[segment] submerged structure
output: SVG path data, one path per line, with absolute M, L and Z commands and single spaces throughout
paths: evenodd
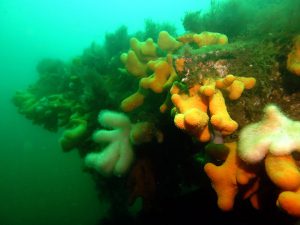
M 194 212 L 188 204 L 195 206 L 195 202 L 188 195 L 198 200 L 199 210 L 212 210 L 203 214 L 220 216 L 212 219 L 210 225 L 224 221 L 239 224 L 241 219 L 238 214 L 252 216 L 256 213 L 257 217 L 250 219 L 253 223 L 257 220 L 272 224 L 276 221 L 293 224 L 300 216 L 300 175 L 299 168 L 300 136 L 300 34 L 300 30 L 257 36 L 243 34 L 237 35 L 236 31 L 229 34 L 206 30 L 200 32 L 192 31 L 198 14 L 188 14 L 184 21 L 187 32 L 179 35 L 172 34 L 171 30 L 158 30 L 155 37 L 146 34 L 127 35 L 126 29 L 120 28 L 115 34 L 107 35 L 104 47 L 93 43 L 81 56 L 67 63 L 49 59 L 41 61 L 38 65 L 39 80 L 24 91 L 18 91 L 12 99 L 19 112 L 35 123 L 51 131 L 64 130 L 59 143 L 63 151 L 79 150 L 85 168 L 95 179 L 101 196 L 110 202 L 111 213 L 108 217 L 143 221 L 143 217 L 150 218 L 164 218 L 177 217 L 171 213 L 181 210 L 183 219 Z M 191 212 L 184 211 L 185 205 Z

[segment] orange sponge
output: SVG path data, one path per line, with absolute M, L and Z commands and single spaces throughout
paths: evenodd
M 239 190 L 239 185 L 245 185 L 249 184 L 249 182 L 255 178 L 255 174 L 241 163 L 237 156 L 237 145 L 235 141 L 230 143 L 225 143 L 225 146 L 229 148 L 229 153 L 225 161 L 222 165 L 218 166 L 211 163 L 207 163 L 204 167 L 204 170 L 211 181 L 213 187 L 217 194 L 218 198 L 218 205 L 221 210 L 228 211 L 232 209 L 234 204 L 234 200 Z M 254 183 L 255 185 L 249 188 L 249 192 L 245 198 L 254 196 L 256 196 L 252 194 L 258 189 L 255 186 L 258 183 Z M 255 199 L 249 199 L 252 201 Z
M 228 211 L 233 208 L 234 202 L 235 197 L 238 192 L 236 177 L 237 163 L 237 159 L 235 150 L 236 146 L 236 143 L 227 143 L 226 145 L 230 150 L 229 154 L 225 162 L 221 166 L 217 166 L 211 163 L 207 163 L 204 168 L 204 170 L 207 175 L 211 180 L 212 186 L 216 192 L 218 197 L 218 207 L 224 211 Z
M 291 155 L 289 155 L 275 156 L 270 153 L 266 155 L 265 162 L 265 166 L 266 172 L 268 176 L 275 185 L 281 189 L 287 191 L 293 191 L 297 190 L 300 186 L 300 173 L 295 161 Z
M 208 127 L 208 122 L 209 118 L 207 114 L 207 105 L 206 100 L 201 96 L 197 94 L 200 88 L 200 85 L 196 85 L 190 88 L 188 94 L 184 93 L 179 93 L 179 89 L 175 85 L 171 88 L 171 92 L 173 92 L 171 99 L 177 110 L 176 117 L 175 115 L 174 121 L 175 125 L 179 128 L 187 131 L 195 135 L 200 141 L 204 142 L 210 140 L 210 135 Z
M 277 204 L 278 206 L 289 214 L 296 217 L 300 217 L 300 189 L 297 189 L 299 190 L 295 192 L 289 191 L 285 191 L 279 194 L 279 196 L 277 200 Z
M 151 75 L 140 80 L 140 86 L 145 89 L 150 89 L 156 93 L 161 93 L 163 90 L 164 85 L 167 81 L 171 73 L 171 66 L 165 60 L 159 59 L 154 61 L 149 61 L 147 65 L 150 69 L 154 71 L 155 72 Z
M 223 78 L 216 81 L 216 87 L 218 88 L 227 90 L 229 93 L 229 97 L 231 100 L 235 100 L 239 98 L 244 90 L 245 89 L 250 89 L 254 87 L 256 82 L 256 79 L 252 77 L 240 77 L 230 74 Z
M 268 176 L 274 184 L 282 190 L 278 197 L 277 202 L 277 206 L 284 210 L 289 214 L 293 216 L 300 217 L 300 174 L 298 166 L 295 161 L 291 155 L 275 156 L 269 153 L 265 159 L 265 164 L 266 172 Z
M 238 126 L 237 122 L 232 119 L 228 113 L 224 98 L 220 90 L 216 89 L 215 94 L 212 95 L 209 99 L 209 108 L 211 115 L 211 122 L 215 129 L 220 131 L 223 135 L 228 135 L 234 132 L 238 127 Z
M 125 112 L 129 112 L 135 109 L 144 103 L 145 95 L 142 93 L 140 89 L 139 90 L 123 100 L 121 103 L 121 109 Z

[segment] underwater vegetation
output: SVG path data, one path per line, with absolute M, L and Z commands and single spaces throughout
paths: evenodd
M 288 0 L 283 3 L 278 0 L 267 0 L 263 1 L 257 0 L 245 0 L 241 1 L 237 0 L 232 0 L 222 1 L 212 0 L 212 8 L 209 12 L 197 11 L 187 12 L 183 19 L 183 25 L 186 31 L 198 33 L 204 30 L 207 30 L 217 32 L 224 33 L 231 38 L 243 36 L 245 35 L 254 38 L 258 35 L 262 35 L 267 36 L 275 32 L 280 33 L 281 32 L 287 34 L 299 31 L 299 15 L 298 13 L 300 9 L 299 3 L 295 0 Z
M 145 20 L 145 29 L 134 34 L 128 34 L 126 26 L 122 26 L 113 33 L 106 34 L 104 44 L 92 43 L 90 47 L 84 50 L 82 55 L 67 62 L 51 59 L 44 59 L 37 64 L 38 80 L 23 91 L 17 91 L 12 100 L 21 114 L 33 122 L 52 132 L 64 129 L 59 144 L 64 152 L 78 150 L 82 159 L 85 171 L 91 174 L 99 191 L 99 199 L 110 201 L 110 212 L 100 224 L 147 224 L 185 224 L 191 219 L 201 217 L 209 219 L 211 224 L 294 224 L 300 216 L 300 174 L 299 169 L 300 133 L 300 24 L 299 3 L 293 0 L 283 1 L 242 1 L 231 0 L 222 2 L 212 1 L 212 9 L 207 12 L 188 12 L 183 19 L 185 33 L 177 34 L 176 29 L 168 24 L 158 24 L 150 20 Z

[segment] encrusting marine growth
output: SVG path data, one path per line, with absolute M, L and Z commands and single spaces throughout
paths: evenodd
M 268 82 L 281 83 L 280 73 L 273 73 L 271 78 L 255 74 L 264 65 L 272 72 L 274 68 L 250 59 L 259 53 L 251 44 L 239 43 L 229 43 L 228 38 L 225 34 L 205 31 L 200 33 L 189 32 L 177 37 L 172 36 L 166 29 L 157 34 L 157 42 L 150 37 L 140 41 L 138 36 L 128 38 L 130 47 L 129 51 L 112 56 L 109 62 L 118 69 L 104 72 L 113 74 L 103 75 L 97 57 L 102 52 L 94 45 L 85 52 L 84 56 L 74 59 L 70 65 L 63 65 L 56 61 L 44 61 L 40 66 L 40 77 L 38 82 L 26 91 L 16 93 L 13 100 L 20 113 L 49 130 L 54 131 L 63 126 L 64 131 L 59 142 L 62 149 L 68 151 L 77 148 L 84 159 L 84 166 L 102 179 L 124 179 L 129 183 L 128 200 L 132 205 L 138 197 L 143 197 L 143 207 L 149 209 L 155 200 L 156 191 L 169 181 L 168 173 L 172 171 L 178 190 L 171 193 L 178 193 L 193 183 L 184 179 L 186 171 L 182 168 L 196 158 L 195 148 L 207 149 L 199 155 L 201 166 L 197 167 L 197 173 L 204 171 L 217 195 L 217 206 L 224 211 L 234 210 L 236 201 L 247 199 L 255 209 L 263 209 L 264 195 L 266 183 L 275 190 L 276 196 L 274 204 L 289 215 L 300 217 L 300 180 L 299 163 L 300 141 L 300 122 L 289 118 L 285 110 L 279 110 L 280 104 L 272 103 L 275 98 L 279 103 L 297 101 L 297 95 L 293 93 L 287 98 L 283 88 L 269 88 Z M 282 67 L 291 74 L 300 75 L 300 36 L 297 35 Z M 57 82 L 57 74 L 62 78 L 57 86 L 51 84 Z M 185 137 L 189 135 L 193 138 L 189 142 Z M 258 121 L 263 108 L 263 117 Z M 260 93 L 260 89 L 267 90 Z M 163 190 L 161 196 L 167 192 Z M 278 63 L 274 67 L 279 68 Z
M 228 38 L 223 34 L 208 32 L 204 32 L 198 35 L 194 34 L 191 40 L 182 36 L 177 40 L 165 31 L 160 31 L 158 38 L 158 44 L 156 45 L 151 38 L 144 42 L 139 42 L 135 37 L 130 40 L 131 50 L 121 55 L 121 60 L 124 64 L 128 72 L 134 76 L 139 77 L 139 84 L 138 91 L 123 100 L 120 107 L 126 112 L 132 111 L 144 104 L 149 89 L 158 94 L 169 92 L 168 99 L 169 97 L 174 105 L 175 118 L 174 122 L 177 127 L 194 135 L 199 141 L 204 142 L 209 141 L 211 136 L 208 127 L 210 122 L 214 128 L 219 131 L 224 135 L 228 135 L 234 132 L 238 128 L 238 124 L 231 118 L 227 110 L 223 95 L 220 90 L 224 90 L 229 93 L 229 98 L 235 100 L 239 98 L 244 90 L 253 88 L 256 82 L 255 78 L 251 77 L 240 77 L 229 74 L 224 77 L 221 76 L 217 77 L 208 74 L 204 76 L 195 84 L 188 86 L 189 91 L 182 90 L 177 84 L 178 76 L 176 70 L 178 70 L 173 64 L 173 57 L 172 52 L 178 49 L 186 42 L 195 42 L 200 47 L 215 44 L 224 45 L 228 43 Z M 164 112 L 171 107 L 167 98 L 160 108 L 160 112 Z M 158 47 L 163 50 L 167 51 L 166 57 L 158 57 L 155 51 Z M 180 62 L 180 71 L 184 65 L 184 60 Z M 147 69 L 154 72 L 148 76 L 146 72 Z M 185 40 L 181 43 L 180 40 Z
M 267 105 L 264 110 L 264 116 L 261 122 L 248 125 L 242 129 L 238 143 L 224 143 L 229 149 L 229 153 L 222 165 L 217 166 L 212 163 L 207 163 L 204 168 L 205 171 L 211 180 L 213 187 L 217 193 L 218 197 L 218 205 L 222 210 L 227 211 L 233 208 L 236 194 L 237 195 L 240 191 L 244 199 L 249 199 L 254 208 L 260 208 L 261 200 L 262 196 L 260 195 L 261 181 L 259 174 L 263 173 L 261 164 L 264 164 L 265 171 L 264 172 L 273 183 L 279 190 L 279 194 L 277 200 L 277 205 L 286 212 L 294 216 L 300 216 L 300 205 L 298 202 L 300 198 L 299 192 L 300 188 L 300 174 L 298 166 L 298 160 L 292 157 L 292 153 L 300 151 L 299 139 L 300 131 L 300 122 L 291 120 L 284 116 L 277 106 L 273 105 Z

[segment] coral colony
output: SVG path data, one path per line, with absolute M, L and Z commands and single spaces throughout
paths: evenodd
M 296 154 L 300 152 L 300 122 L 292 119 L 288 116 L 296 108 L 284 107 L 287 102 L 295 101 L 298 97 L 284 93 L 282 88 L 276 88 L 276 84 L 281 78 L 278 72 L 278 64 L 274 63 L 273 71 L 268 68 L 269 77 L 263 77 L 264 65 L 260 65 L 250 53 L 258 50 L 248 43 L 229 43 L 227 35 L 213 32 L 188 33 L 175 37 L 166 31 L 160 31 L 155 42 L 151 37 L 142 42 L 136 37 L 130 38 L 128 51 L 122 53 L 108 60 L 115 65 L 116 70 L 102 72 L 101 52 L 94 44 L 80 57 L 76 57 L 68 66 L 52 60 L 44 61 L 38 66 L 40 77 L 38 82 L 22 92 L 17 92 L 13 99 L 20 112 L 35 123 L 42 125 L 49 130 L 65 129 L 59 142 L 64 151 L 78 149 L 88 170 L 95 176 L 101 177 L 102 182 L 122 178 L 132 185 L 127 191 L 131 203 L 142 197 L 144 209 L 155 205 L 155 196 L 159 195 L 165 174 L 176 177 L 181 186 L 198 185 L 202 182 L 186 180 L 184 171 L 185 159 L 200 162 L 193 173 L 205 173 L 217 195 L 217 206 L 224 211 L 233 210 L 236 202 L 248 200 L 255 209 L 264 208 L 264 196 L 261 194 L 267 184 L 277 191 L 274 203 L 281 211 L 294 217 L 300 217 L 300 183 L 299 158 Z M 290 49 L 286 53 L 286 73 L 295 78 L 300 75 L 300 36 L 296 36 Z M 255 57 L 275 58 L 276 52 L 265 54 L 256 52 Z M 174 169 L 171 173 L 165 168 L 169 166 Z M 183 174 L 183 178 L 178 179 L 178 174 Z

